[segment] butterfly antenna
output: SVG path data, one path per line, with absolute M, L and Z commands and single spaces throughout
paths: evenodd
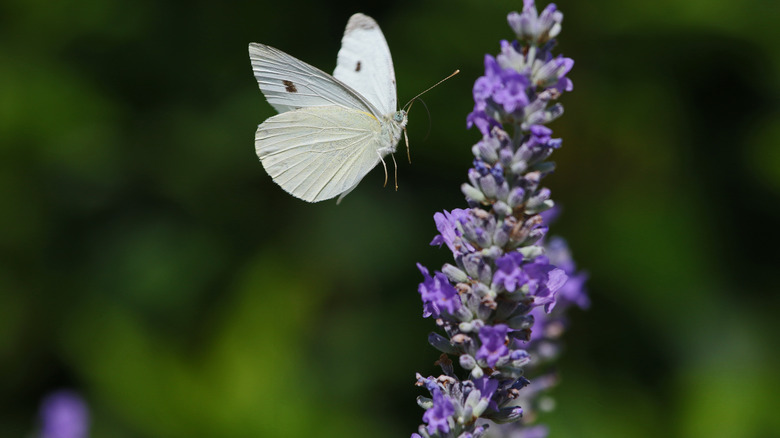
M 405 105 L 404 104 L 404 108 L 409 107 L 406 111 L 407 113 L 410 111 L 412 103 L 418 98 L 422 95 L 439 85 L 445 81 L 460 73 L 460 70 L 458 69 L 448 76 L 439 81 L 435 84 L 417 95 L 413 98 Z
M 460 73 L 460 69 L 456 69 L 453 73 L 439 81 L 435 84 L 417 95 L 413 98 L 403 107 L 407 113 L 411 110 L 412 105 L 417 98 L 439 85 L 445 81 Z M 404 128 L 404 135 L 407 148 L 407 155 L 409 163 L 411 163 L 409 144 L 406 128 Z M 428 106 L 423 103 L 426 107 L 426 111 Z M 430 123 L 429 125 L 429 134 L 430 132 Z M 430 112 L 429 114 L 429 121 L 430 119 Z
M 404 135 L 404 136 L 407 148 L 407 154 L 409 163 L 411 164 L 410 152 L 409 147 L 409 142 L 406 128 L 403 129 Z

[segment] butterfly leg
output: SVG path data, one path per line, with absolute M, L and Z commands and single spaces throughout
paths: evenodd
M 381 154 L 382 153 L 378 153 L 381 162 L 382 162 L 384 170 L 385 176 L 385 180 L 383 186 L 384 187 L 386 186 L 388 178 L 388 175 L 386 165 Z
M 391 154 L 394 164 L 394 172 L 395 188 L 396 192 L 398 190 L 397 177 L 397 163 L 395 159 L 394 154 Z

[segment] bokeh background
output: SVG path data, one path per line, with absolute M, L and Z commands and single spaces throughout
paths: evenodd
M 60 387 L 78 390 L 91 406 L 93 437 L 407 437 L 421 421 L 413 373 L 434 374 L 437 352 L 425 343 L 433 321 L 421 319 L 416 261 L 435 269 L 450 259 L 447 250 L 427 246 L 434 234 L 433 212 L 465 206 L 459 187 L 471 162 L 470 148 L 479 134 L 465 129 L 473 82 L 481 73 L 484 53 L 497 53 L 499 40 L 513 37 L 504 16 L 523 7 L 521 1 L 268 2 L 41 1 L 5 0 L 0 9 L 0 437 L 33 435 L 41 398 Z M 565 17 L 559 52 L 575 59 L 573 92 L 562 98 L 567 113 L 551 126 L 565 144 L 553 157 L 559 168 L 546 182 L 565 211 L 551 233 L 566 237 L 580 266 L 590 272 L 591 310 L 574 312 L 559 366 L 562 382 L 554 392 L 558 409 L 542 416 L 555 437 L 780 437 L 777 249 L 780 244 L 780 34 L 778 1 L 558 1 Z M 400 103 L 459 67 L 463 73 L 424 97 L 431 114 L 416 105 L 410 123 L 412 165 L 399 153 L 399 191 L 382 187 L 382 169 L 375 169 L 343 203 L 306 204 L 282 192 L 264 172 L 253 151 L 255 126 L 274 113 L 257 88 L 247 56 L 248 42 L 268 43 L 327 71 L 332 71 L 346 19 L 359 10 L 377 18 L 393 52 Z

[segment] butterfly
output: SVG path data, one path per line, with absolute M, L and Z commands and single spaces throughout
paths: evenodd
M 388 45 L 377 23 L 367 15 L 356 13 L 348 21 L 337 57 L 337 66 L 332 76 L 282 51 L 263 44 L 253 43 L 249 44 L 249 55 L 255 77 L 265 98 L 280 113 L 259 124 L 255 137 L 256 152 L 263 166 L 275 183 L 294 196 L 308 202 L 317 202 L 339 196 L 338 203 L 380 162 L 384 165 L 386 184 L 387 172 L 384 157 L 394 152 L 408 121 L 406 110 L 397 110 L 395 73 Z

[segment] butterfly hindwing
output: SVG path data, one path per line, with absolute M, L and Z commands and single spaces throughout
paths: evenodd
M 349 191 L 380 161 L 378 150 L 382 145 L 377 133 L 382 129 L 380 123 L 372 114 L 357 110 L 347 110 L 337 107 L 311 107 L 282 113 L 268 119 L 258 126 L 255 140 L 256 152 L 268 174 L 286 191 L 303 200 L 313 202 L 329 199 Z

